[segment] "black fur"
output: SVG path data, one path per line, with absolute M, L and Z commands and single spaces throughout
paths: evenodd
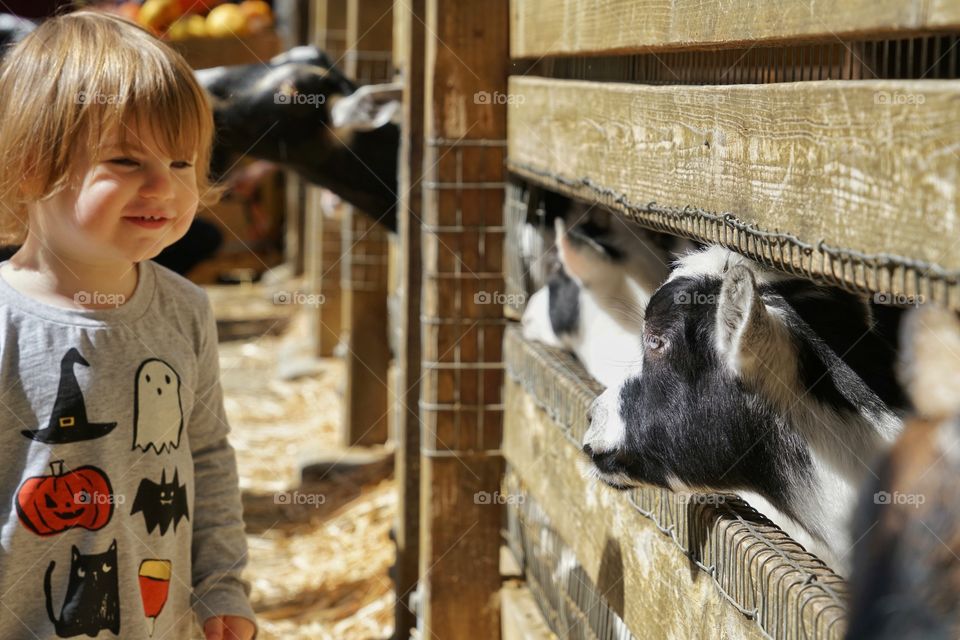
M 578 331 L 580 318 L 579 301 L 580 290 L 578 284 L 560 267 L 548 280 L 548 309 L 552 329 L 557 336 L 574 334 Z

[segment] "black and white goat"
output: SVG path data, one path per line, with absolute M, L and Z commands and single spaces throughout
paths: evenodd
M 960 637 L 960 503 L 956 497 L 960 483 L 960 320 L 950 312 L 927 307 L 910 313 L 906 321 L 902 350 L 904 355 L 900 373 L 917 412 L 881 463 L 863 491 L 851 538 L 855 539 L 848 640 L 899 640 L 903 638 L 948 639 Z
M 715 490 L 736 492 L 838 570 L 845 571 L 849 548 L 847 526 L 857 489 L 870 474 L 870 463 L 900 433 L 903 398 L 893 374 L 894 344 L 878 330 L 865 299 L 770 270 L 723 248 L 713 247 L 684 257 L 646 307 L 642 362 L 630 376 L 605 392 L 596 400 L 582 447 L 591 461 L 590 472 L 616 489 L 647 483 L 683 491 Z
M 606 386 L 614 385 L 636 364 L 642 353 L 639 335 L 642 330 L 644 309 L 652 293 L 669 272 L 670 252 L 657 242 L 649 232 L 617 215 L 588 209 L 586 205 L 575 203 L 564 217 L 555 218 L 555 234 L 559 263 L 545 285 L 531 296 L 522 318 L 524 338 L 572 351 L 592 376 Z
M 212 166 L 215 175 L 229 167 L 231 156 L 240 154 L 276 163 L 297 173 L 310 182 L 326 188 L 373 217 L 391 231 L 396 231 L 397 175 L 400 129 L 395 121 L 399 115 L 401 87 L 395 84 L 358 87 L 335 67 L 327 55 L 315 47 L 297 47 L 262 64 L 230 66 L 198 70 L 195 75 L 211 97 L 217 131 Z

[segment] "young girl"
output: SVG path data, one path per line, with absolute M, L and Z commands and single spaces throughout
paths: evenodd
M 6 56 L 0 75 L 0 216 L 11 240 L 23 246 L 9 261 L 0 263 L 0 562 L 0 638 L 114 637 L 183 639 L 190 636 L 192 609 L 208 638 L 251 638 L 255 631 L 247 584 L 239 577 L 247 556 L 234 453 L 228 442 L 219 376 L 215 320 L 203 290 L 149 260 L 184 234 L 205 194 L 213 125 L 208 101 L 183 59 L 135 25 L 107 15 L 81 12 L 49 19 Z

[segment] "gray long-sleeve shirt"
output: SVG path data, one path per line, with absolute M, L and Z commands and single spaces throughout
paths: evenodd
M 112 637 L 181 639 L 190 636 L 191 608 L 201 621 L 212 615 L 237 615 L 254 619 L 248 600 L 249 586 L 239 576 L 246 562 L 246 545 L 234 453 L 229 444 L 220 383 L 216 325 L 207 297 L 200 288 L 153 262 L 140 263 L 137 289 L 124 305 L 106 310 L 74 311 L 42 304 L 16 291 L 0 279 L 0 638 Z

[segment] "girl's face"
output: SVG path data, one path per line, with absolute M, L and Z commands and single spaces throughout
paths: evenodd
M 99 157 L 81 157 L 76 160 L 71 185 L 38 205 L 38 215 L 31 218 L 31 233 L 36 232 L 44 246 L 55 254 L 91 265 L 104 266 L 116 263 L 130 264 L 153 258 L 163 249 L 182 237 L 190 225 L 198 207 L 199 196 L 194 165 L 195 157 L 167 158 L 148 132 L 129 130 L 128 135 L 128 150 L 121 149 L 119 131 L 108 135 Z

